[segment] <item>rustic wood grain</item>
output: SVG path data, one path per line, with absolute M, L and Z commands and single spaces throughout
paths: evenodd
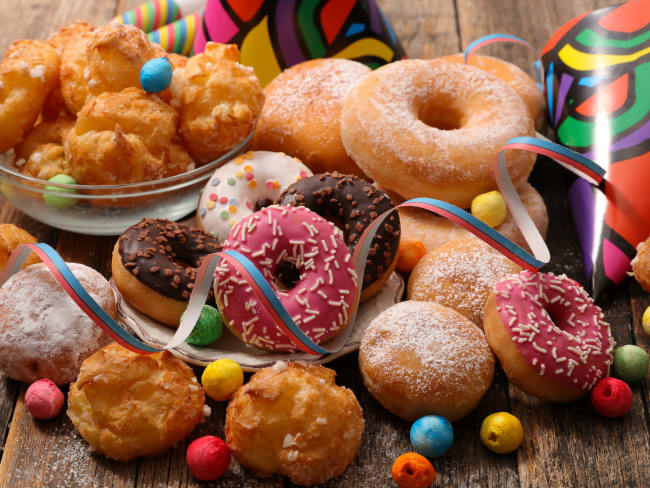
M 510 384 L 512 412 L 520 418 L 527 433 L 523 446 L 518 452 L 520 486 L 645 486 L 650 478 L 650 467 L 646 456 L 649 439 L 647 419 L 647 390 L 634 386 L 635 404 L 631 412 L 623 418 L 614 420 L 604 419 L 594 412 L 587 397 L 570 405 L 554 405 L 531 398 Z M 564 23 L 582 12 L 603 6 L 608 2 L 584 0 L 570 2 L 559 0 L 536 2 L 533 9 L 529 3 L 512 0 L 500 1 L 497 8 L 493 2 L 473 0 L 457 0 L 460 31 L 463 47 L 478 37 L 495 32 L 520 35 L 540 50 L 555 30 Z M 573 180 L 564 171 L 544 158 L 540 159 L 530 181 L 539 189 L 547 204 L 551 218 L 547 241 L 554 259 L 545 270 L 566 274 L 584 283 L 584 271 L 577 239 L 566 199 L 567 184 L 558 186 L 557 182 L 567 182 Z M 631 326 L 633 311 L 624 286 L 610 291 L 601 301 L 606 304 L 605 313 L 617 343 L 626 344 L 634 341 Z M 521 46 L 496 44 L 485 48 L 481 53 L 494 55 L 513 62 L 528 70 L 535 58 L 534 54 Z
M 587 398 L 570 405 L 554 405 L 534 400 L 508 384 L 499 367 L 493 384 L 476 411 L 454 425 L 456 440 L 448 454 L 433 461 L 438 473 L 435 486 L 646 486 L 650 478 L 648 392 L 645 383 L 633 387 L 636 402 L 631 413 L 623 419 L 605 420 L 593 412 Z M 64 414 L 52 421 L 36 421 L 24 410 L 24 384 L 0 377 L 0 435 L 5 447 L 0 463 L 0 486 L 103 487 L 167 487 L 224 486 L 281 487 L 294 485 L 281 478 L 261 479 L 250 474 L 234 461 L 228 473 L 216 483 L 199 483 L 191 477 L 184 461 L 185 448 L 193 439 L 208 434 L 223 436 L 225 404 L 208 400 L 213 414 L 184 441 L 164 456 L 121 463 L 91 453 Z M 523 36 L 540 49 L 554 30 L 575 15 L 606 3 L 600 0 L 551 0 L 540 2 L 469 0 L 378 0 L 411 58 L 429 58 L 461 50 L 474 39 L 488 33 L 503 32 Z M 323 486 L 391 487 L 390 467 L 395 457 L 411 449 L 408 437 L 410 425 L 385 411 L 366 390 L 359 375 L 356 353 L 330 363 L 338 374 L 337 382 L 354 390 L 363 409 L 366 425 L 359 455 L 343 474 Z M 0 44 L 2 48 L 18 37 L 44 38 L 57 27 L 76 19 L 102 22 L 141 3 L 141 0 L 66 0 L 58 2 L 43 0 L 6 0 Z M 539 189 L 547 203 L 551 217 L 548 242 L 554 260 L 547 270 L 569 275 L 583 282 L 581 256 L 566 199 L 566 189 L 557 183 L 570 180 L 562 170 L 542 158 L 533 174 L 531 183 Z M 0 222 L 14 222 L 44 241 L 54 245 L 66 260 L 82 262 L 110 276 L 110 254 L 116 238 L 82 236 L 49 228 L 14 209 L 0 197 Z M 649 350 L 650 340 L 641 330 L 641 315 L 650 299 L 634 282 L 610 292 L 604 301 L 606 314 L 619 344 L 636 343 Z M 484 416 L 499 410 L 511 411 L 521 419 L 527 433 L 523 448 L 507 457 L 493 454 L 483 447 L 477 434 Z M 535 57 L 520 46 L 494 45 L 480 51 L 514 61 L 527 70 Z

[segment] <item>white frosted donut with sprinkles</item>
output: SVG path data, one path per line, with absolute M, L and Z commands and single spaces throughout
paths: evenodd
M 318 344 L 323 343 L 344 330 L 354 312 L 358 283 L 351 256 L 339 230 L 320 216 L 304 207 L 289 207 L 273 205 L 251 214 L 235 225 L 224 245 L 224 250 L 236 250 L 251 260 L 276 292 L 280 300 L 296 324 L 310 339 Z M 258 301 L 256 294 L 239 272 L 223 260 L 216 269 L 214 287 L 217 304 L 228 328 L 246 343 L 260 349 L 275 351 L 296 351 L 296 347 L 274 323 L 267 311 Z
M 235 224 L 262 206 L 269 205 L 280 196 L 282 190 L 303 177 L 312 176 L 312 172 L 297 159 L 280 152 L 258 151 L 250 151 L 236 157 L 217 169 L 207 183 L 200 198 L 197 214 L 199 225 L 203 230 L 211 234 L 221 242 L 225 240 Z
M 555 402 L 567 402 L 572 401 L 587 393 L 599 379 L 608 376 L 613 357 L 614 341 L 602 311 L 579 284 L 565 275 L 558 276 L 551 273 L 534 273 L 523 271 L 518 274 L 509 275 L 497 284 L 485 306 L 484 330 L 489 343 L 499 360 L 509 380 L 527 393 L 542 399 Z

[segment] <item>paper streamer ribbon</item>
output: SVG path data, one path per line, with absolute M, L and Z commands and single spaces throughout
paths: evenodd
M 175 53 L 187 56 L 191 53 L 193 46 L 195 35 L 202 22 L 202 12 L 199 11 L 174 22 L 164 26 L 147 34 L 150 41 L 159 44 L 166 52 Z
M 135 25 L 147 33 L 180 19 L 184 16 L 188 16 L 197 12 L 203 7 L 205 0 L 153 0 L 142 4 L 114 18 L 113 21 L 124 24 Z
M 128 349 L 140 353 L 150 353 L 173 348 L 182 343 L 192 331 L 199 317 L 213 283 L 216 267 L 223 258 L 236 269 L 249 284 L 275 323 L 298 349 L 314 355 L 333 354 L 343 347 L 352 330 L 360 297 L 360 288 L 357 292 L 357 301 L 347 328 L 331 341 L 328 348 L 324 348 L 311 340 L 294 322 L 269 283 L 250 260 L 236 251 L 229 250 L 208 255 L 202 261 L 187 308 L 180 325 L 172 339 L 164 348 L 154 348 L 129 335 L 105 312 L 83 288 L 62 259 L 48 244 L 22 244 L 12 254 L 0 276 L 0 286 L 11 276 L 19 271 L 30 251 L 34 251 L 43 261 L 68 294 L 86 314 L 116 341 Z M 378 228 L 391 213 L 402 207 L 413 207 L 422 208 L 442 216 L 462 226 L 523 268 L 536 271 L 550 261 L 550 254 L 547 246 L 521 201 L 508 174 L 505 159 L 505 151 L 514 149 L 522 150 L 550 157 L 593 184 L 600 184 L 606 171 L 587 158 L 555 143 L 530 137 L 519 137 L 510 140 L 502 147 L 494 164 L 494 168 L 497 184 L 515 220 L 532 251 L 532 255 L 494 229 L 467 212 L 447 202 L 429 198 L 417 198 L 409 200 L 381 214 L 364 231 L 353 253 L 353 259 L 357 276 L 363 276 L 370 247 Z
M 481 37 L 475 40 L 468 45 L 464 52 L 464 61 L 467 65 L 468 59 L 473 52 L 489 44 L 496 43 L 514 43 L 526 46 L 528 48 L 537 56 L 537 50 L 528 42 L 526 40 L 516 36 L 508 34 L 495 33 Z M 541 62 L 538 58 L 533 64 L 534 79 L 537 85 L 542 92 L 544 91 L 543 76 Z

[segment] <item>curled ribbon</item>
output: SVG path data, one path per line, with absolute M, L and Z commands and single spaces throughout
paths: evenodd
M 319 355 L 334 353 L 343 347 L 352 330 L 360 297 L 360 288 L 357 292 L 356 306 L 346 329 L 328 343 L 328 349 L 316 344 L 296 325 L 270 285 L 261 273 L 249 259 L 236 251 L 229 250 L 208 255 L 202 261 L 187 308 L 179 327 L 172 339 L 164 348 L 151 347 L 127 333 L 107 314 L 83 288 L 59 255 L 46 243 L 20 245 L 12 254 L 0 276 L 0 286 L 11 276 L 19 271 L 30 251 L 34 251 L 43 261 L 64 289 L 83 311 L 118 343 L 132 351 L 145 354 L 174 348 L 182 343 L 192 331 L 199 317 L 213 282 L 215 271 L 221 259 L 225 260 L 237 270 L 252 288 L 276 324 L 297 348 L 310 354 Z M 547 156 L 593 184 L 598 185 L 604 179 L 605 170 L 589 159 L 550 141 L 527 137 L 519 137 L 510 140 L 502 147 L 494 164 L 494 168 L 497 184 L 513 216 L 533 254 L 528 252 L 466 211 L 446 202 L 430 198 L 417 198 L 409 200 L 381 214 L 364 231 L 352 255 L 357 276 L 363 276 L 372 241 L 379 227 L 391 213 L 402 207 L 413 207 L 422 208 L 444 217 L 462 226 L 526 270 L 536 271 L 549 262 L 550 254 L 547 246 L 521 201 L 507 171 L 505 156 L 507 150 L 523 150 Z
M 493 43 L 514 43 L 526 46 L 528 48 L 537 56 L 537 51 L 529 42 L 519 37 L 513 35 L 496 33 L 481 37 L 475 40 L 468 45 L 464 52 L 464 62 L 467 64 L 468 59 L 472 53 L 480 48 Z M 542 92 L 544 91 L 542 68 L 541 62 L 538 58 L 533 64 L 534 79 L 537 85 Z

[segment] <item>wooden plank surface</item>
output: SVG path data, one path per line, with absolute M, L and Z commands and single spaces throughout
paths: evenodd
M 456 440 L 451 452 L 433 462 L 439 474 L 435 486 L 649 486 L 650 474 L 648 392 L 645 385 L 634 387 L 635 407 L 625 419 L 605 420 L 594 413 L 586 398 L 568 406 L 549 404 L 532 399 L 509 385 L 499 367 L 494 382 L 476 411 L 454 425 Z M 203 486 L 191 477 L 184 462 L 185 449 L 191 440 L 205 434 L 223 435 L 225 405 L 209 401 L 212 411 L 210 418 L 167 455 L 121 463 L 90 452 L 65 415 L 48 422 L 34 421 L 23 406 L 24 386 L 2 377 L 0 381 L 0 434 L 4 449 L 0 453 L 0 486 L 124 487 Z M 555 29 L 577 14 L 605 4 L 602 0 L 549 0 L 542 2 L 507 0 L 379 0 L 410 57 L 428 58 L 459 51 L 475 38 L 489 33 L 502 32 L 520 35 L 540 49 Z M 359 376 L 356 353 L 330 363 L 338 374 L 338 383 L 353 389 L 364 411 L 366 426 L 359 455 L 343 474 L 323 486 L 391 487 L 390 469 L 393 459 L 410 448 L 408 433 L 410 425 L 386 412 L 368 393 Z M 140 0 L 63 0 L 57 3 L 44 0 L 5 0 L 4 28 L 0 36 L 0 49 L 19 37 L 43 38 L 56 28 L 77 18 L 100 23 L 140 3 Z M 548 270 L 582 280 L 583 270 L 574 228 L 569 216 L 565 189 L 558 188 L 557 181 L 568 181 L 561 169 L 541 160 L 531 178 L 544 197 L 551 216 L 548 241 L 554 260 Z M 55 230 L 33 220 L 11 207 L 0 196 L 0 222 L 12 222 L 25 228 L 43 241 L 54 245 L 66 260 L 82 262 L 110 276 L 110 255 L 115 238 L 89 237 Z M 631 283 L 626 287 L 620 287 L 607 297 L 605 311 L 619 343 L 635 343 L 650 349 L 650 340 L 641 330 L 640 316 L 650 300 L 637 284 Z M 523 447 L 516 453 L 505 456 L 493 455 L 481 445 L 477 434 L 483 417 L 497 410 L 510 410 L 521 419 L 527 433 Z M 229 473 L 213 486 L 293 487 L 283 478 L 258 479 L 233 462 Z M 527 69 L 534 59 L 533 54 L 518 46 L 495 45 L 481 51 L 513 61 Z

